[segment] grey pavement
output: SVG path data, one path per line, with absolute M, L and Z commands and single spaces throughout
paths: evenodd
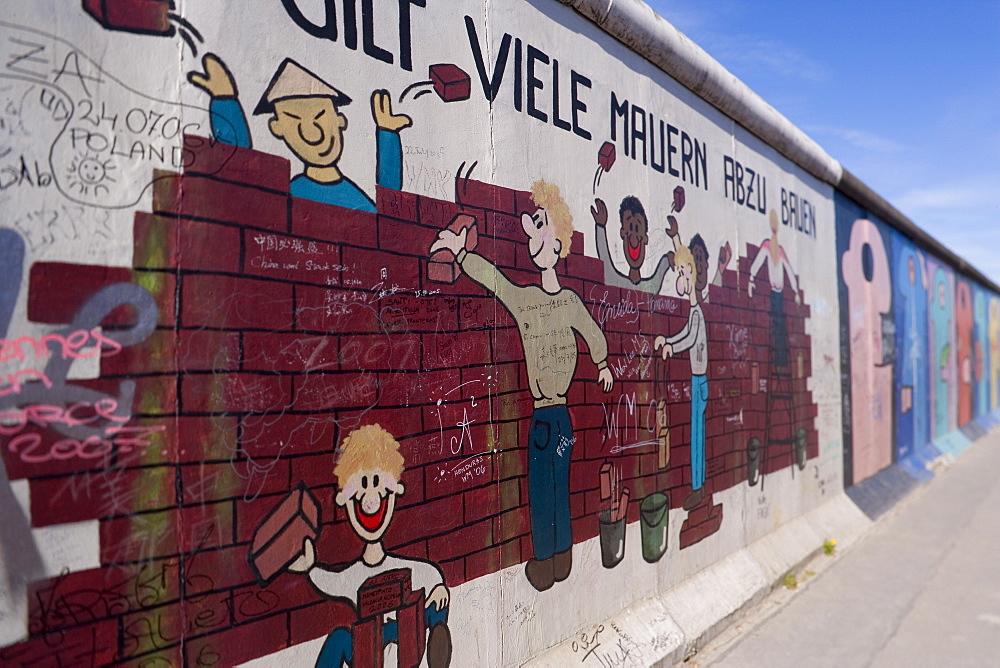
M 932 481 L 914 492 L 844 554 L 813 559 L 817 573 L 795 592 L 778 591 L 740 622 L 741 631 L 730 631 L 690 660 L 690 665 L 735 668 L 802 666 L 871 667 L 930 666 L 1000 666 L 1000 433 L 982 438 Z

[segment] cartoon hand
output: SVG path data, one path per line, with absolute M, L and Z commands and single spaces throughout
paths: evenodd
M 206 53 L 202 60 L 204 72 L 194 71 L 188 73 L 187 78 L 191 83 L 207 92 L 213 98 L 231 98 L 237 96 L 236 85 L 230 72 L 224 63 L 214 53 Z
M 600 371 L 597 382 L 602 388 L 604 392 L 610 392 L 614 384 L 614 379 L 610 368 L 606 367 Z
M 315 551 L 312 539 L 306 538 L 303 544 L 303 554 L 288 566 L 288 571 L 295 573 L 304 573 L 311 569 L 315 561 Z
M 678 223 L 675 217 L 671 215 L 667 216 L 668 225 L 666 229 L 667 234 L 671 239 L 677 236 L 679 232 L 679 228 Z
M 425 608 L 430 608 L 432 604 L 434 605 L 436 610 L 440 611 L 448 606 L 450 599 L 450 595 L 447 587 L 443 584 L 439 584 L 432 589 L 425 601 Z
M 398 132 L 412 125 L 412 119 L 408 116 L 404 114 L 394 115 L 392 112 L 392 106 L 390 94 L 387 90 L 377 90 L 372 93 L 371 104 L 373 117 L 378 128 L 394 132 Z
M 718 263 L 720 267 L 725 268 L 728 264 L 732 256 L 732 251 L 729 242 L 726 242 L 724 246 L 721 247 L 718 256 Z
M 752 298 L 754 293 L 754 282 L 752 278 L 748 284 L 748 295 L 751 299 Z
M 465 249 L 466 240 L 469 228 L 463 228 L 458 234 L 448 229 L 442 229 L 439 233 L 437 239 L 432 245 L 429 250 L 429 254 L 432 254 L 438 250 L 442 249 L 446 249 L 450 251 L 457 257 L 461 250 Z
M 596 225 L 602 227 L 606 226 L 608 218 L 608 212 L 606 204 L 598 197 L 595 201 L 595 206 L 591 206 L 590 210 L 594 219 Z
M 665 337 L 659 334 L 654 341 L 654 351 L 662 349 L 661 354 L 663 360 L 666 360 L 673 352 L 672 345 L 668 344 Z

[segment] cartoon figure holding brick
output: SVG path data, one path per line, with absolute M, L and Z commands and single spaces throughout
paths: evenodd
M 284 142 L 292 153 L 304 162 L 304 172 L 291 180 L 290 191 L 293 196 L 362 211 L 375 212 L 375 203 L 364 191 L 339 170 L 338 163 L 344 148 L 344 134 L 348 127 L 348 118 L 340 111 L 352 101 L 349 97 L 291 59 L 286 59 L 279 67 L 254 111 L 254 115 L 271 114 L 268 126 L 273 135 Z M 249 128 L 233 76 L 223 62 L 215 54 L 206 54 L 203 59 L 204 72 L 189 72 L 188 80 L 211 95 L 210 118 L 213 135 L 218 141 L 242 147 L 252 147 Z M 371 96 L 371 111 L 377 127 L 376 137 L 377 153 L 376 181 L 379 186 L 397 190 L 402 188 L 402 146 L 399 132 L 413 124 L 409 116 L 393 113 L 390 95 L 386 90 L 376 90 Z
M 571 214 L 556 185 L 539 181 L 533 185 L 531 197 L 536 210 L 523 212 L 520 220 L 532 262 L 540 272 L 540 285 L 518 285 L 512 282 L 491 262 L 474 251 L 474 244 L 469 241 L 475 229 L 474 222 L 460 215 L 449 228 L 442 229 L 430 250 L 432 258 L 442 250 L 454 257 L 460 270 L 495 295 L 517 323 L 526 362 L 527 377 L 534 402 L 534 411 L 529 429 L 528 464 L 529 507 L 534 557 L 527 562 L 525 572 L 529 583 L 540 592 L 569 577 L 571 571 L 573 544 L 570 513 L 569 476 L 572 451 L 575 442 L 566 395 L 574 378 L 579 356 L 577 333 L 586 341 L 592 360 L 598 371 L 598 384 L 607 393 L 613 388 L 614 378 L 607 362 L 608 348 L 606 337 L 580 297 L 573 290 L 561 286 L 556 269 L 559 260 L 569 254 L 573 231 Z
M 664 361 L 676 353 L 688 351 L 691 370 L 691 481 L 692 491 L 681 505 L 686 510 L 691 511 L 703 501 L 705 494 L 703 486 L 705 481 L 706 465 L 705 438 L 705 414 L 709 395 L 707 371 L 708 367 L 707 329 L 702 306 L 704 292 L 698 289 L 699 282 L 698 269 L 692 249 L 679 244 L 676 235 L 672 235 L 675 241 L 673 262 L 677 269 L 676 290 L 680 297 L 689 299 L 690 305 L 687 322 L 679 332 L 670 336 L 658 335 L 654 341 L 654 350 L 660 351 Z
M 314 588 L 326 597 L 344 600 L 358 611 L 359 621 L 351 628 L 336 628 L 328 635 L 316 663 L 317 667 L 382 666 L 383 646 L 396 642 L 400 666 L 417 666 L 425 652 L 429 668 L 448 667 L 451 656 L 451 639 L 447 623 L 450 594 L 438 565 L 423 560 L 398 556 L 385 551 L 382 539 L 393 517 L 397 498 L 406 491 L 400 479 L 405 466 L 398 442 L 378 424 L 359 427 L 343 439 L 340 456 L 334 469 L 338 488 L 334 503 L 344 509 L 352 528 L 366 545 L 360 559 L 340 569 L 317 563 L 313 539 L 307 536 L 302 542 L 302 552 L 286 567 L 289 572 L 305 574 Z

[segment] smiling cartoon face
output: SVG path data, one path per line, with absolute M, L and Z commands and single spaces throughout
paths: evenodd
M 341 446 L 341 454 L 334 469 L 338 487 L 334 502 L 345 509 L 352 527 L 361 539 L 368 543 L 380 541 L 392 519 L 397 497 L 405 492 L 404 486 L 400 481 L 404 466 L 403 458 L 399 451 L 399 444 L 386 430 L 376 424 L 361 427 L 349 433 L 344 439 Z
M 295 97 L 274 101 L 274 116 L 268 125 L 273 135 L 282 139 L 293 153 L 310 166 L 325 167 L 335 164 L 339 159 L 343 150 L 343 133 L 347 126 L 347 118 L 339 113 L 331 98 L 323 96 Z
M 639 269 L 644 263 L 648 238 L 648 226 L 645 213 L 638 199 L 634 197 L 628 197 L 623 200 L 619 213 L 621 225 L 620 235 L 623 243 L 625 258 L 630 268 Z
M 556 234 L 556 230 L 545 208 L 538 208 L 533 214 L 523 213 L 521 219 L 522 228 L 528 237 L 528 250 L 533 263 L 540 269 L 547 269 L 555 266 L 559 259 L 562 245 Z
M 404 486 L 392 473 L 378 468 L 358 471 L 349 477 L 344 487 L 339 490 L 335 498 L 335 504 L 345 508 L 350 522 L 356 533 L 366 542 L 375 542 L 380 540 L 390 524 L 395 509 L 396 497 L 404 493 Z

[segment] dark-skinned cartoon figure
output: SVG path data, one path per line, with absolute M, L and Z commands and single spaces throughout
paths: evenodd
M 611 257 L 606 228 L 608 217 L 608 209 L 603 200 L 597 198 L 590 211 L 598 228 L 596 238 L 598 257 L 605 262 L 605 283 L 619 287 L 643 290 L 649 292 L 658 293 L 665 275 L 670 268 L 669 261 L 666 256 L 661 257 L 652 275 L 646 278 L 641 276 L 641 269 L 646 259 L 646 251 L 649 240 L 647 215 L 639 199 L 634 196 L 626 196 L 619 206 L 620 234 L 623 251 L 629 270 L 627 274 L 621 273 L 615 265 Z

